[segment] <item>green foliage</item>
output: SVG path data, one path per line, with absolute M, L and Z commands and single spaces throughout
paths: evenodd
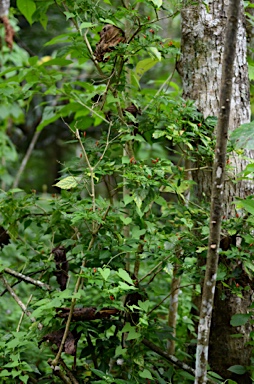
M 0 166 L 2 184 L 0 198 L 1 225 L 8 233 L 10 240 L 1 250 L 1 273 L 27 309 L 27 314 L 22 317 L 15 301 L 4 291 L 0 354 L 3 362 L 0 369 L 1 380 L 8 383 L 36 381 L 41 382 L 62 382 L 52 365 L 60 345 L 67 322 L 68 308 L 75 309 L 68 329 L 71 333 L 58 364 L 66 375 L 73 364 L 74 348 L 77 356 L 76 367 L 73 371 L 78 382 L 105 383 L 146 383 L 152 381 L 162 384 L 170 382 L 187 383 L 194 381 L 192 375 L 170 364 L 142 344 L 142 339 L 147 338 L 166 350 L 168 340 L 176 339 L 176 358 L 191 365 L 192 357 L 186 348 L 196 337 L 193 310 L 192 297 L 200 291 L 200 278 L 204 271 L 197 265 L 197 256 L 205 257 L 209 209 L 207 203 L 190 201 L 187 195 L 194 195 L 195 183 L 187 177 L 189 160 L 201 166 L 210 164 L 213 158 L 215 117 L 204 118 L 191 101 L 180 99 L 177 79 L 164 73 L 164 64 L 175 62 L 179 53 L 179 44 L 162 33 L 157 10 L 170 17 L 176 16 L 181 8 L 181 2 L 170 2 L 139 0 L 125 7 L 122 2 L 116 6 L 109 1 L 69 1 L 57 1 L 58 10 L 66 16 L 66 24 L 58 35 L 49 38 L 45 45 L 51 54 L 45 56 L 29 55 L 15 43 L 12 52 L 3 47 L 0 89 L 2 104 L 0 122 L 0 152 L 4 160 Z M 50 138 L 57 123 L 67 130 L 69 140 L 64 148 L 74 148 L 72 155 L 63 160 L 60 180 L 53 182 L 58 192 L 52 196 L 36 191 L 32 182 L 25 190 L 11 187 L 16 176 L 12 168 L 17 158 L 15 147 L 8 136 L 9 125 L 16 133 L 25 121 L 33 122 L 38 121 L 33 128 Z M 31 25 L 32 31 L 38 21 L 46 29 L 54 1 L 19 1 L 13 14 L 21 13 Z M 113 50 L 105 52 L 104 61 L 98 63 L 92 55 L 99 41 L 99 33 L 108 22 L 126 31 L 127 40 L 116 45 Z M 167 324 L 168 304 L 175 265 L 182 285 L 179 300 L 179 315 L 176 336 L 172 336 L 172 330 Z M 224 227 L 233 234 L 243 228 L 246 247 L 250 244 L 251 223 L 245 226 L 239 221 L 224 222 Z M 19 281 L 6 269 L 11 269 L 33 279 L 35 283 L 29 284 L 21 277 Z M 245 251 L 234 248 L 231 254 L 224 252 L 225 259 L 240 258 Z M 220 281 L 232 277 L 222 262 L 220 269 Z M 243 324 L 243 314 L 231 320 L 234 326 Z M 251 269 L 250 258 L 244 254 L 245 267 Z M 247 208 L 247 203 L 242 201 L 242 207 L 252 214 Z M 149 74 L 155 75 L 151 82 L 147 81 Z M 199 230 L 200 236 L 196 236 L 195 230 Z M 227 286 L 233 291 L 237 287 Z

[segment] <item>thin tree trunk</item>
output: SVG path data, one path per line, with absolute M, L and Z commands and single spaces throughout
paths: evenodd
M 213 306 L 218 264 L 222 212 L 222 208 L 224 201 L 224 195 L 223 191 L 224 183 L 226 160 L 227 142 L 229 126 L 230 109 L 232 90 L 233 65 L 235 54 L 238 20 L 240 0 L 231 0 L 228 16 L 228 22 L 226 30 L 224 54 L 223 53 L 222 74 L 220 93 L 220 110 L 217 127 L 217 136 L 215 152 L 215 157 L 213 170 L 211 206 L 210 221 L 210 229 L 206 267 L 206 272 L 204 280 L 198 332 L 198 338 L 196 358 L 195 384 L 202 384 L 207 382 L 208 351 L 209 347 L 210 328 Z
M 178 67 L 183 83 L 183 98 L 195 100 L 196 107 L 206 116 L 218 116 L 219 108 L 219 87 L 221 80 L 223 51 L 224 47 L 225 27 L 227 19 L 228 1 L 224 0 L 208 0 L 207 7 L 200 1 L 195 5 L 184 8 L 182 12 L 182 54 Z M 251 330 L 248 324 L 238 328 L 230 326 L 230 320 L 233 314 L 240 313 L 247 313 L 251 300 L 252 289 L 243 292 L 243 298 L 233 295 L 231 291 L 222 287 L 215 291 L 215 305 L 213 313 L 210 338 L 209 360 L 210 368 L 225 378 L 230 378 L 239 383 L 247 384 L 251 380 L 245 375 L 233 375 L 227 369 L 232 365 L 250 365 L 251 346 L 246 345 Z M 241 124 L 249 122 L 250 116 L 250 108 L 248 68 L 246 58 L 247 47 L 243 7 L 241 3 L 241 10 L 238 22 L 238 29 L 231 104 L 231 110 L 229 128 L 233 130 Z M 236 217 L 235 205 L 230 203 L 237 197 L 243 198 L 254 193 L 253 183 L 247 181 L 235 182 L 235 175 L 245 168 L 246 162 L 235 155 L 229 160 L 233 170 L 226 177 L 224 187 L 224 194 L 226 202 L 222 208 L 225 218 Z M 195 195 L 198 201 L 210 201 L 212 181 L 212 166 L 204 170 L 193 171 L 193 178 L 196 182 Z M 237 333 L 241 333 L 241 338 L 231 337 Z M 246 274 L 242 271 L 241 279 L 246 280 Z M 253 157 L 253 153 L 246 151 L 247 157 Z M 226 298 L 222 301 L 221 292 Z M 241 285 L 246 287 L 246 281 Z M 195 163 L 193 168 L 199 166 Z M 236 264 L 233 268 L 240 267 Z

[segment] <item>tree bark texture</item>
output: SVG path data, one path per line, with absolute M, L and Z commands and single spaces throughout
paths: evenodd
M 208 0 L 208 9 L 199 1 L 198 5 L 194 5 L 183 9 L 182 14 L 182 55 L 178 66 L 183 82 L 183 98 L 195 100 L 196 107 L 206 116 L 218 116 L 219 106 L 219 87 L 221 78 L 222 66 L 222 59 L 224 47 L 225 28 L 227 19 L 227 12 L 229 0 Z M 245 21 L 242 7 L 239 19 L 238 32 L 234 70 L 233 87 L 231 103 L 230 128 L 231 131 L 243 123 L 249 122 L 250 118 L 250 103 L 248 69 L 246 57 L 247 47 L 246 38 Z M 229 202 L 233 201 L 235 196 L 244 197 L 248 194 L 253 193 L 253 187 L 249 182 L 239 183 L 233 183 L 236 174 L 240 172 L 247 164 L 243 161 L 239 161 L 237 157 L 233 156 L 230 160 L 232 167 L 232 172 L 229 172 L 226 177 L 225 190 Z M 210 197 L 211 191 L 212 167 L 208 167 L 205 171 L 201 170 L 193 173 L 193 178 L 197 183 L 196 190 L 196 194 L 199 199 L 205 196 Z M 229 216 L 235 216 L 234 205 L 227 204 L 224 208 L 224 215 Z M 253 158 L 251 153 L 246 154 Z
M 209 0 L 206 8 L 200 0 L 196 5 L 185 7 L 182 12 L 182 54 L 178 67 L 183 83 L 183 98 L 195 100 L 196 107 L 206 116 L 219 116 L 219 94 L 222 70 L 222 62 L 224 47 L 225 30 L 229 0 Z M 215 298 L 215 304 L 211 327 L 209 361 L 211 368 L 225 378 L 231 378 L 239 384 L 247 384 L 251 382 L 247 375 L 233 375 L 227 369 L 231 366 L 236 364 L 245 366 L 250 364 L 251 347 L 246 345 L 249 338 L 250 328 L 249 324 L 238 328 L 230 326 L 230 320 L 233 314 L 240 313 L 247 313 L 251 302 L 252 288 L 241 299 L 229 291 L 225 293 L 227 299 L 221 300 L 221 290 L 216 289 Z M 229 129 L 233 130 L 241 124 L 248 122 L 250 118 L 250 103 L 248 70 L 246 58 L 247 46 L 243 7 L 242 5 L 238 22 L 238 30 L 234 68 L 233 85 L 231 103 L 231 112 L 229 122 Z M 246 162 L 234 155 L 230 160 L 233 170 L 226 174 L 224 189 L 225 203 L 222 209 L 225 217 L 235 217 L 235 207 L 231 203 L 237 197 L 243 198 L 253 192 L 253 184 L 245 181 L 234 183 L 235 177 L 246 166 Z M 193 179 L 197 182 L 195 196 L 200 200 L 211 201 L 212 167 L 208 167 L 205 171 L 199 170 L 193 173 Z M 242 338 L 231 337 L 237 333 L 242 333 Z M 250 151 L 246 156 L 253 157 Z M 243 272 L 241 278 L 246 279 Z M 243 287 L 247 284 L 239 282 Z

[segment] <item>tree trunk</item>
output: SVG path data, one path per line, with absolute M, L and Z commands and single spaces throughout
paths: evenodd
M 222 67 L 222 58 L 224 46 L 225 29 L 227 18 L 228 0 L 209 0 L 207 9 L 201 1 L 196 5 L 184 8 L 182 12 L 182 54 L 178 67 L 183 83 L 183 98 L 195 100 L 196 107 L 206 116 L 218 116 L 219 106 L 219 95 Z M 247 375 L 233 375 L 227 369 L 234 364 L 246 366 L 250 364 L 251 347 L 246 345 L 249 337 L 250 327 L 246 325 L 240 329 L 230 326 L 231 316 L 236 313 L 247 313 L 251 302 L 251 290 L 241 299 L 230 292 L 226 292 L 226 299 L 222 301 L 221 292 L 217 289 L 215 297 L 215 304 L 212 321 L 209 360 L 212 369 L 224 378 L 230 378 L 240 383 L 249 384 L 250 380 Z M 242 7 L 239 21 L 233 84 L 230 120 L 230 131 L 242 124 L 250 121 L 250 104 L 248 70 L 246 58 L 246 34 Z M 225 205 L 223 214 L 227 217 L 235 217 L 235 207 L 231 202 L 237 197 L 243 198 L 253 192 L 253 184 L 246 182 L 233 183 L 235 176 L 246 166 L 246 162 L 236 156 L 230 158 L 231 171 L 227 174 L 224 187 Z M 196 184 L 195 197 L 200 200 L 205 199 L 210 202 L 211 192 L 212 167 L 208 166 L 206 170 L 199 170 L 192 174 Z M 242 333 L 243 338 L 232 338 L 231 334 Z M 243 271 L 241 278 L 247 280 Z M 253 157 L 249 152 L 248 156 Z

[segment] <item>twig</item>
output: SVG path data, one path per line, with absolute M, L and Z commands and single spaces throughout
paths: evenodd
M 35 319 L 31 317 L 31 312 L 29 311 L 27 311 L 27 307 L 25 305 L 20 299 L 11 287 L 8 282 L 3 275 L 1 276 L 0 277 L 0 281 L 1 279 L 3 283 L 6 288 L 9 292 L 10 294 L 22 310 L 30 319 L 33 322 L 37 321 Z
M 12 187 L 15 188 L 18 186 L 20 179 L 21 176 L 24 171 L 25 168 L 33 150 L 39 137 L 41 131 L 35 131 L 32 139 L 29 146 L 25 156 L 24 157 L 22 161 L 19 169 L 17 173 L 14 181 Z
M 147 339 L 143 339 L 142 342 L 143 344 L 156 353 L 174 365 L 175 365 L 187 372 L 191 374 L 191 375 L 195 375 L 195 370 L 186 364 L 179 360 L 174 356 L 170 355 L 163 350 L 155 344 L 148 340 Z M 208 378 L 208 382 L 212 384 L 217 384 L 216 382 L 211 379 Z
M 93 114 L 94 114 L 105 122 L 105 123 L 109 124 L 112 123 L 99 114 L 94 110 L 90 107 L 82 102 L 75 93 L 72 92 L 71 94 L 75 99 L 78 103 L 86 108 Z
M 60 357 L 59 362 L 60 364 L 64 369 L 67 375 L 70 379 L 73 384 L 79 384 L 79 383 L 74 376 L 68 367 L 65 363 L 64 360 L 63 361 Z
M 15 331 L 19 332 L 21 324 L 23 320 L 24 316 L 24 312 L 22 312 L 20 318 L 17 328 L 17 330 Z M 30 296 L 26 304 L 26 308 L 27 308 L 32 299 L 33 295 L 30 295 Z
M 147 111 L 146 110 L 151 104 L 156 99 L 163 89 L 168 82 L 170 82 L 173 77 L 175 72 L 176 66 L 174 66 L 174 68 L 172 72 L 169 76 L 161 86 L 158 91 L 157 91 L 155 95 L 145 107 L 142 111 L 143 112 Z
M 170 255 L 168 256 L 163 260 L 160 262 L 151 270 L 144 276 L 139 280 L 139 283 L 149 276 L 155 271 L 166 261 L 172 256 Z
M 4 271 L 5 272 L 8 274 L 18 278 L 18 279 L 22 280 L 39 287 L 42 288 L 44 288 L 48 290 L 52 290 L 53 288 L 49 286 L 49 285 L 42 282 L 38 280 L 32 279 L 32 278 L 9 268 L 5 268 Z

